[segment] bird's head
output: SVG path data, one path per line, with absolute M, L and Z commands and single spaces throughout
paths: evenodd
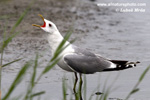
M 39 14 L 39 15 L 42 19 L 44 23 L 45 24 L 41 25 L 31 24 L 34 26 L 39 27 L 45 31 L 49 33 L 53 33 L 57 31 L 58 31 L 58 30 L 55 24 L 52 22 L 46 19 L 45 20 L 43 16 Z

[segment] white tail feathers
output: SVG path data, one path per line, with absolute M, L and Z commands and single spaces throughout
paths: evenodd
M 126 67 L 136 67 L 137 64 L 141 62 L 138 61 L 136 62 L 128 62 L 126 63 Z

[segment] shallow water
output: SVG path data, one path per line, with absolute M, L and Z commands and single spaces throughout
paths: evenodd
M 141 2 L 146 2 L 147 4 L 145 13 L 119 13 L 115 12 L 114 7 L 110 7 L 108 10 L 106 7 L 99 8 L 94 4 L 97 2 L 92 2 L 87 3 L 83 2 L 78 6 L 82 8 L 77 9 L 78 20 L 76 20 L 74 24 L 75 30 L 71 38 L 78 37 L 77 41 L 74 44 L 82 48 L 85 48 L 94 52 L 100 54 L 105 57 L 112 59 L 116 59 L 136 61 L 142 62 L 135 68 L 122 71 L 118 72 L 112 72 L 98 73 L 91 75 L 86 75 L 87 81 L 87 98 L 94 92 L 101 91 L 103 90 L 105 82 L 107 79 L 106 89 L 112 84 L 114 89 L 110 94 L 109 98 L 118 98 L 122 99 L 126 97 L 138 80 L 141 74 L 144 70 L 149 65 L 150 57 L 149 58 L 150 52 L 150 33 L 149 35 L 150 30 L 149 25 L 150 27 L 150 6 L 148 6 L 150 3 L 148 0 L 144 0 Z M 41 62 L 43 62 L 38 69 L 38 72 L 42 72 L 40 71 L 43 70 L 43 66 L 48 62 L 51 56 L 49 48 L 47 43 L 43 36 L 41 40 L 41 34 L 37 38 L 35 34 L 29 35 L 26 37 L 21 36 L 14 40 L 6 50 L 6 55 L 5 62 L 13 60 L 15 58 L 22 57 L 26 57 L 21 63 L 17 63 L 12 66 L 7 67 L 3 70 L 2 85 L 2 89 L 3 93 L 5 93 L 16 75 L 16 74 L 20 68 L 20 65 L 26 61 L 34 57 L 36 51 L 40 52 L 42 56 L 40 59 Z M 41 97 L 47 100 L 60 100 L 62 97 L 62 78 L 65 76 L 69 87 L 72 88 L 73 86 L 73 73 L 67 73 L 61 69 L 57 66 L 43 77 L 36 89 L 38 91 L 45 90 L 46 94 Z M 140 91 L 132 96 L 130 100 L 150 100 L 150 86 L 149 88 L 150 81 L 149 77 L 150 73 L 148 73 L 139 87 Z M 24 91 L 27 87 L 29 80 L 30 71 L 27 76 L 23 82 L 19 86 L 16 90 L 13 96 L 18 95 Z M 63 19 L 63 21 L 59 21 L 62 19 L 57 20 L 56 22 L 61 31 L 65 30 L 67 26 L 62 26 L 62 24 L 66 19 Z M 111 0 L 104 1 L 100 0 L 96 1 L 99 2 L 111 2 Z M 31 30 L 34 30 L 39 33 L 43 31 L 41 31 L 35 28 Z M 100 90 L 95 90 L 99 84 L 100 84 Z M 68 97 L 73 93 L 68 91 Z M 69 25 L 70 23 L 69 21 L 63 25 Z M 138 2 L 138 0 L 132 0 L 132 2 Z M 111 83 L 117 78 L 118 77 L 115 83 Z M 93 94 L 93 98 L 97 97 Z M 20 45 L 15 43 L 22 43 Z M 119 2 L 119 0 L 114 1 Z M 30 32 L 31 29 L 27 31 Z M 34 31 L 31 32 L 34 33 Z

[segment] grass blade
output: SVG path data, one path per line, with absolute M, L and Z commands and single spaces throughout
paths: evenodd
M 84 100 L 88 100 L 86 99 L 87 89 L 87 84 L 86 75 L 84 75 Z
M 50 60 L 52 61 L 58 57 L 58 55 L 69 45 L 69 43 L 66 47 L 65 44 L 71 35 L 72 33 L 72 31 L 69 31 L 65 36 L 61 43 L 60 44 L 57 48 L 52 59 Z M 65 47 L 64 48 L 64 46 L 65 46 Z
M 13 33 L 15 30 L 19 25 L 27 14 L 31 7 L 34 3 L 36 0 L 32 0 L 32 2 L 30 4 L 19 18 L 11 30 L 10 33 Z
M 57 64 L 60 59 L 59 57 L 57 60 L 56 58 L 56 60 L 51 63 L 53 64 L 51 64 L 44 69 L 42 73 L 43 74 L 47 73 L 47 72 Z
M 57 48 L 55 52 L 53 57 L 52 58 L 50 62 L 52 62 L 52 64 L 48 66 L 43 70 L 42 74 L 44 74 L 48 72 L 51 68 L 57 64 L 57 63 L 61 58 L 60 56 L 58 59 L 58 57 L 63 50 L 71 44 L 69 44 L 65 45 L 65 44 L 71 35 L 72 33 L 72 31 L 69 31 L 65 36 L 61 43 L 60 44 Z M 74 42 L 76 40 L 72 40 L 70 43 Z
M 13 91 L 21 81 L 25 75 L 26 72 L 30 65 L 30 63 L 26 63 L 28 64 L 25 64 L 19 72 L 15 79 L 11 85 L 7 93 L 6 94 L 2 99 L 3 100 L 8 100 L 9 97 Z
M 66 85 L 65 78 L 64 76 L 62 84 L 63 92 L 63 100 L 67 100 L 66 94 L 67 92 L 66 93 L 67 90 Z
M 138 92 L 139 90 L 139 88 L 137 88 L 140 83 L 141 83 L 144 78 L 146 74 L 149 70 L 150 68 L 150 64 L 144 71 L 141 75 L 138 81 L 134 87 L 131 91 L 127 96 L 125 99 L 126 100 L 128 100 L 132 94 Z
M 147 72 L 149 71 L 150 67 L 150 66 L 148 67 L 147 67 L 140 77 L 139 80 L 140 83 L 144 78 Z
M 11 33 L 13 33 L 17 27 L 18 25 L 19 27 L 19 25 L 27 13 L 29 9 L 28 7 L 24 12 L 19 18 L 11 30 L 10 34 Z
M 33 64 L 35 64 L 33 68 L 33 74 L 31 80 L 32 88 L 33 88 L 35 83 L 36 71 L 38 64 L 38 54 L 35 59 L 35 63 Z
M 32 96 L 33 97 L 32 95 L 31 97 L 33 89 L 35 86 L 35 82 L 36 84 L 35 79 L 36 75 L 36 71 L 38 64 L 38 55 L 36 55 L 34 63 L 32 75 L 30 80 L 30 84 L 29 82 L 28 88 L 26 94 L 24 98 L 24 100 L 28 100 L 30 97 L 30 100 L 32 100 Z
M 133 94 L 139 91 L 141 89 L 137 88 L 133 90 L 132 89 L 131 94 Z
M 18 33 L 17 31 L 15 34 L 13 34 L 5 40 L 4 40 L 2 45 L 1 50 L 0 52 L 4 51 L 4 48 L 7 47 L 7 46 Z
M 39 96 L 44 94 L 46 92 L 44 91 L 40 91 L 42 92 L 38 92 L 31 95 L 32 98 L 36 96 Z
M 2 65 L 2 67 L 4 67 L 16 62 L 21 60 L 22 59 L 17 59 L 15 60 L 10 62 L 6 64 Z
M 7 46 L 11 41 L 18 33 L 18 32 L 15 33 L 14 32 L 15 30 L 19 25 L 29 10 L 36 0 L 32 0 L 31 4 L 30 4 L 27 8 L 19 18 L 15 24 L 12 28 L 10 32 L 10 33 L 14 33 L 14 34 L 13 34 L 6 39 L 5 37 L 6 33 L 5 35 L 6 31 L 6 27 L 5 26 L 4 35 L 3 41 L 4 42 L 0 43 L 0 51 L 1 55 L 0 66 L 0 100 L 1 100 L 1 77 L 2 67 L 4 67 L 20 60 L 15 60 L 11 62 L 4 65 L 2 64 L 3 60 L 3 53 L 6 46 L 7 48 Z M 14 82 L 11 86 L 10 91 L 8 91 L 8 93 L 4 96 L 4 100 L 6 100 L 14 89 L 15 87 L 12 86 L 15 85 L 16 85 L 20 82 L 18 81 L 17 81 L 19 78 L 19 76 L 17 80 L 16 78 L 16 82 L 15 80 Z

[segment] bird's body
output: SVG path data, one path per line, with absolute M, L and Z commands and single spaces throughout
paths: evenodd
M 116 63 L 112 62 L 117 60 L 112 60 L 112 61 L 108 59 L 104 58 L 97 54 L 96 54 L 84 49 L 82 49 L 72 44 L 71 44 L 67 40 L 64 46 L 65 46 L 69 44 L 69 46 L 67 46 L 59 56 L 61 56 L 62 57 L 58 63 L 57 64 L 63 69 L 67 71 L 81 73 L 88 74 L 92 74 L 92 73 L 104 71 L 114 69 L 114 70 L 118 68 L 117 67 L 123 63 L 124 63 L 123 65 L 128 67 L 128 65 L 124 65 L 129 61 L 117 61 L 121 63 Z M 47 37 L 51 50 L 53 56 L 54 54 L 54 53 L 57 48 L 64 38 L 62 36 L 58 30 L 52 34 L 48 34 Z M 122 67 L 121 65 L 120 67 Z
M 62 52 L 59 56 L 61 56 L 62 57 L 58 63 L 59 66 L 63 69 L 67 71 L 74 72 L 89 74 L 102 71 L 105 69 L 110 68 L 115 68 L 116 66 L 117 65 L 108 60 L 104 58 L 99 55 L 93 53 L 87 50 L 81 49 L 78 47 L 72 44 L 70 44 L 67 40 L 64 46 L 68 45 Z M 62 42 L 63 38 L 59 31 L 54 31 L 56 32 L 52 34 L 48 34 L 47 37 L 51 50 L 53 56 L 55 52 L 55 51 L 61 42 Z
M 63 38 L 59 32 L 60 31 L 57 31 L 53 34 L 49 34 L 47 35 L 47 39 L 49 43 L 51 50 L 52 55 L 54 55 L 55 52 L 60 43 L 62 42 Z M 71 70 L 72 69 L 68 67 L 64 61 L 63 58 L 65 55 L 65 54 L 69 53 L 73 53 L 75 51 L 72 49 L 72 45 L 67 41 L 64 45 L 64 46 L 69 45 L 61 52 L 62 53 L 58 55 L 61 57 L 62 57 L 57 64 L 63 69 L 67 71 L 69 71 L 74 72 Z
M 91 74 L 97 72 L 106 71 L 110 71 L 121 70 L 133 67 L 139 62 L 131 62 L 119 60 L 113 60 L 107 59 L 97 54 L 96 54 L 84 49 L 82 49 L 74 45 L 67 41 L 66 41 L 64 45 L 65 46 L 69 44 L 69 46 L 68 46 L 63 50 L 59 56 L 62 57 L 58 63 L 59 66 L 63 69 L 67 71 L 81 73 L 87 74 Z M 42 26 L 38 25 L 33 25 L 42 28 L 45 32 L 46 30 L 47 36 L 46 36 L 47 38 L 51 49 L 52 55 L 53 55 L 55 51 L 64 38 L 63 37 L 60 33 L 55 24 L 52 22 L 46 19 L 44 19 L 42 15 L 40 15 L 44 22 L 44 24 Z
M 123 70 L 125 69 L 134 67 L 138 62 L 129 62 L 125 60 L 126 61 L 118 60 L 113 60 L 107 59 L 97 54 L 96 54 L 84 49 L 82 49 L 74 45 L 67 41 L 66 42 L 64 46 L 65 46 L 69 44 L 69 46 L 68 46 L 63 50 L 59 56 L 61 57 L 61 58 L 58 63 L 59 66 L 63 69 L 67 71 L 74 72 L 76 77 L 75 85 L 77 81 L 77 73 L 81 74 L 80 75 L 80 79 L 82 73 L 87 74 L 92 74 L 96 72 L 109 71 L 114 71 Z M 41 28 L 47 33 L 47 37 L 51 50 L 53 56 L 54 54 L 54 53 L 57 48 L 64 38 L 62 36 L 54 23 L 43 18 L 42 15 L 40 15 L 44 22 L 44 25 L 40 26 L 41 25 L 35 25 L 35 24 L 32 26 L 36 26 Z M 75 86 L 74 87 L 75 90 Z

